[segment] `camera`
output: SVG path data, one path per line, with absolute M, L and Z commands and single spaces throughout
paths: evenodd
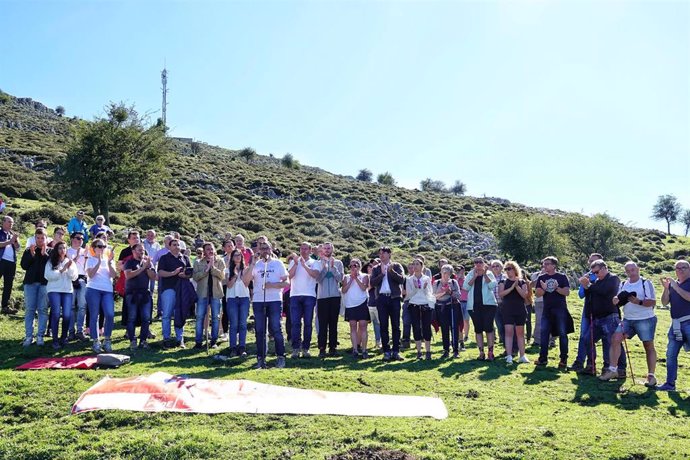
M 184 275 L 188 277 L 191 277 L 193 273 L 193 268 L 189 267 L 186 267 L 184 271 Z
M 637 298 L 637 296 L 636 292 L 622 291 L 618 294 L 619 303 L 618 306 L 623 306 L 629 302 L 631 298 Z

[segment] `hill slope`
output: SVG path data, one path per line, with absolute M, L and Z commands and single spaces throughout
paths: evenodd
M 462 197 L 372 184 L 306 166 L 298 170 L 282 167 L 278 159 L 259 155 L 250 164 L 239 158 L 238 152 L 201 143 L 199 149 L 193 149 L 189 140 L 175 139 L 173 145 L 179 161 L 171 167 L 171 179 L 166 183 L 164 192 L 150 193 L 145 184 L 141 184 L 142 194 L 129 203 L 115 203 L 111 217 L 113 224 L 166 230 L 179 229 L 187 238 L 201 232 L 206 238 L 220 238 L 226 232 L 241 232 L 251 237 L 265 233 L 286 251 L 294 249 L 299 241 L 333 241 L 339 254 L 367 257 L 381 244 L 386 244 L 405 254 L 421 253 L 433 257 L 445 256 L 456 262 L 466 262 L 471 255 L 497 255 L 498 249 L 487 224 L 494 215 L 507 211 L 529 214 L 544 213 L 557 216 L 566 214 L 561 211 L 530 208 L 501 199 Z M 52 110 L 28 98 L 18 98 L 2 93 L 0 97 L 0 158 L 8 160 L 8 176 L 0 185 L 0 192 L 9 196 L 59 202 L 61 191 L 51 184 L 51 173 L 70 140 L 70 126 L 76 121 L 58 115 Z M 41 213 L 57 223 L 68 218 L 74 207 L 48 205 L 24 214 L 29 219 Z M 634 230 L 638 250 L 653 244 L 658 249 L 665 249 L 666 237 L 658 232 Z

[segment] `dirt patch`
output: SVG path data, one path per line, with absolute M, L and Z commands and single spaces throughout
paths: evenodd
M 377 447 L 363 447 L 353 449 L 328 457 L 327 460 L 416 460 L 418 458 L 402 451 L 397 450 L 393 450 Z

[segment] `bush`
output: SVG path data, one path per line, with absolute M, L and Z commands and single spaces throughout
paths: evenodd
M 39 208 L 26 211 L 19 214 L 21 219 L 26 222 L 34 222 L 39 219 L 46 219 L 51 223 L 57 225 L 64 225 L 68 223 L 72 216 L 71 212 L 62 206 L 54 204 L 55 205 L 45 205 Z
M 142 214 L 137 221 L 137 227 L 144 229 L 148 229 L 152 228 L 161 231 L 177 231 L 186 234 L 192 234 L 198 226 L 194 220 L 188 216 L 189 210 L 181 210 L 175 213 L 167 213 L 159 211 L 147 212 Z

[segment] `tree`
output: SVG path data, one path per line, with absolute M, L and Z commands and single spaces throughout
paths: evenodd
M 445 192 L 446 188 L 444 182 L 438 180 L 434 180 L 427 178 L 420 182 L 421 190 L 429 192 Z
M 466 195 L 467 189 L 466 185 L 462 182 L 458 180 L 456 180 L 453 186 L 450 187 L 449 191 L 454 194 L 460 196 Z
M 289 169 L 300 169 L 301 165 L 300 165 L 299 161 L 295 160 L 292 154 L 291 153 L 287 153 L 282 157 L 281 162 L 281 164 L 285 167 Z
M 66 157 L 60 162 L 56 171 L 56 179 L 66 186 L 64 188 L 67 199 L 73 201 L 87 200 L 92 206 L 94 214 L 103 214 L 109 224 L 109 209 L 114 200 L 127 201 L 130 195 L 145 188 L 150 191 L 160 185 L 165 177 L 170 153 L 170 146 L 163 127 L 156 125 L 145 127 L 145 120 L 138 115 L 134 108 L 111 102 L 106 108 L 106 118 L 98 118 L 93 122 L 80 122 L 75 129 L 74 138 L 68 149 Z
M 377 177 L 377 182 L 382 185 L 392 186 L 395 185 L 395 180 L 392 175 L 388 172 L 380 173 Z
M 566 251 L 566 244 L 558 230 L 558 222 L 548 216 L 540 215 L 526 215 L 515 213 L 501 213 L 492 220 L 492 231 L 497 240 L 499 248 L 509 257 L 521 264 L 540 261 L 544 257 L 548 255 L 554 255 L 560 258 L 564 258 Z
M 356 177 L 357 180 L 367 182 L 371 182 L 373 179 L 373 175 L 371 171 L 367 169 L 361 169 Z
M 687 238 L 688 234 L 688 233 L 690 229 L 690 209 L 685 209 L 682 213 L 680 217 L 680 221 L 684 226 L 684 233 Z
M 239 152 L 238 155 L 246 160 L 247 163 L 250 163 L 256 156 L 256 152 L 253 148 L 249 147 L 246 147 Z
M 192 141 L 190 145 L 190 147 L 192 154 L 198 154 L 201 150 L 201 145 L 200 143 L 196 141 Z
M 578 261 L 584 266 L 591 253 L 600 253 L 606 260 L 622 254 L 627 251 L 627 243 L 629 239 L 629 231 L 615 219 L 605 214 L 597 214 L 591 217 L 587 217 L 580 214 L 572 214 L 564 219 L 562 230 L 570 244 L 571 250 Z
M 58 116 L 62 117 L 65 113 L 65 109 L 63 106 L 59 105 L 58 105 L 55 110 L 55 111 L 58 115 Z
M 663 195 L 658 197 L 657 203 L 653 206 L 652 219 L 657 220 L 666 220 L 667 224 L 667 234 L 671 235 L 670 227 L 671 223 L 677 222 L 678 217 L 682 210 L 681 206 L 677 199 L 674 195 Z

